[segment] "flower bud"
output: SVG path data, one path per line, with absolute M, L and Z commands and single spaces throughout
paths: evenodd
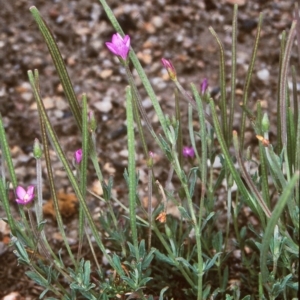
M 42 151 L 41 144 L 40 144 L 38 139 L 36 138 L 35 137 L 33 148 L 33 154 L 36 159 L 40 159 L 42 155 Z
M 148 168 L 152 168 L 153 166 L 153 161 L 154 153 L 151 151 L 149 151 L 149 155 L 147 161 L 147 166 Z
M 262 120 L 262 124 L 261 122 L 262 128 L 262 132 L 265 133 L 269 132 L 270 124 L 269 119 L 267 113 L 264 113 Z
M 94 113 L 95 112 L 91 111 L 88 113 L 88 117 L 89 129 L 91 132 L 95 132 L 96 128 L 97 128 L 97 124 Z
M 81 164 L 80 163 L 82 159 L 83 153 L 81 148 L 77 150 L 76 150 L 74 154 L 75 161 L 77 164 Z
M 201 90 L 201 94 L 204 95 L 208 87 L 208 82 L 207 78 L 204 78 L 200 85 Z
M 187 158 L 188 157 L 194 158 L 195 154 L 193 147 L 184 147 L 182 153 L 183 151 L 183 156 Z
M 173 79 L 173 81 L 177 80 L 176 70 L 175 69 L 173 65 L 169 60 L 162 58 L 161 61 L 163 65 L 166 69 L 172 81 Z

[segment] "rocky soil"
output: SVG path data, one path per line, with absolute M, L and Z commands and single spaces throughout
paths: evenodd
M 110 40 L 114 30 L 97 0 L 80 0 L 76 1 L 60 0 L 23 0 L 7 1 L 1 0 L 0 21 L 0 109 L 6 129 L 18 179 L 21 185 L 35 184 L 35 161 L 32 155 L 33 140 L 40 137 L 37 109 L 27 77 L 27 70 L 39 69 L 41 93 L 53 124 L 66 154 L 71 162 L 74 151 L 80 147 L 80 137 L 74 121 L 71 115 L 56 72 L 47 48 L 29 11 L 29 7 L 33 5 L 37 7 L 55 35 L 65 61 L 79 101 L 83 92 L 87 93 L 89 106 L 95 112 L 98 123 L 97 138 L 99 160 L 106 178 L 112 174 L 114 178 L 116 195 L 120 197 L 127 192 L 123 177 L 123 171 L 126 164 L 126 147 L 127 143 L 125 122 L 124 91 L 127 83 L 123 71 L 118 62 L 107 49 L 104 43 Z M 187 88 L 191 82 L 198 85 L 204 77 L 208 78 L 210 90 L 217 94 L 219 85 L 218 52 L 218 45 L 208 29 L 211 25 L 223 41 L 225 50 L 228 89 L 230 86 L 231 42 L 233 3 L 239 3 L 238 24 L 237 80 L 237 102 L 241 100 L 246 73 L 250 60 L 260 11 L 264 14 L 263 27 L 249 97 L 249 107 L 253 108 L 259 99 L 273 121 L 271 134 L 276 135 L 275 121 L 278 73 L 278 66 L 280 47 L 280 35 L 283 30 L 288 30 L 293 19 L 293 1 L 227 0 L 123 0 L 108 0 L 125 33 L 131 36 L 131 43 L 142 63 L 166 114 L 174 115 L 173 86 L 160 62 L 162 57 L 171 59 L 176 68 L 181 83 Z M 1 222 L 0 231 L 0 298 L 16 291 L 21 299 L 37 299 L 41 289 L 26 279 L 23 267 L 17 267 L 15 257 L 7 246 L 9 242 L 8 230 Z M 57 187 L 61 193 L 61 198 L 66 197 L 72 193 L 67 177 L 55 155 L 53 153 L 53 165 Z M 150 102 L 137 77 L 137 83 L 143 98 L 143 103 L 154 126 L 159 131 L 158 122 Z M 49 221 L 53 226 L 49 233 L 54 245 L 58 239 L 56 226 L 50 217 Z M 246 145 L 257 144 L 253 131 L 247 130 Z M 235 129 L 239 130 L 241 111 L 237 104 L 235 119 Z M 144 157 L 139 155 L 137 163 L 142 175 L 146 166 Z M 69 214 L 69 231 L 72 238 L 72 230 L 76 232 L 76 223 Z M 89 177 L 89 188 L 96 190 L 95 178 L 92 173 Z M 157 172 L 163 182 L 166 176 L 163 163 Z M 46 202 L 50 198 L 47 183 L 45 179 L 44 196 Z M 186 116 L 187 108 L 186 101 L 182 100 L 182 113 Z M 156 152 L 155 144 L 149 143 L 152 147 L 150 151 Z M 295 50 L 291 61 L 297 57 Z M 4 215 L 0 206 L 0 216 Z M 91 204 L 91 209 L 98 209 Z M 45 170 L 43 174 L 46 180 Z

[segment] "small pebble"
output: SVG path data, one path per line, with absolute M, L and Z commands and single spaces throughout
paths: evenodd
M 162 28 L 164 24 L 163 19 L 162 17 L 158 16 L 154 16 L 152 19 L 152 21 L 153 25 L 157 28 Z
M 94 103 L 93 102 L 93 106 L 99 111 L 104 113 L 108 113 L 112 108 L 112 103 L 109 101 L 99 101 Z
M 262 69 L 257 72 L 257 77 L 262 81 L 268 81 L 270 78 L 270 72 L 266 69 Z

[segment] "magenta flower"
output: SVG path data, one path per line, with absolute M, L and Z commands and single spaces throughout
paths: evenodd
M 124 36 L 124 38 L 118 33 L 117 33 L 112 36 L 112 40 L 111 42 L 107 42 L 105 43 L 109 50 L 114 54 L 118 56 L 121 56 L 123 60 L 126 60 L 130 49 L 130 37 L 127 35 Z
M 183 150 L 183 156 L 185 157 L 189 157 L 194 158 L 195 154 L 193 147 L 184 147 Z
M 200 85 L 201 89 L 201 94 L 204 95 L 208 87 L 208 82 L 207 78 L 204 78 Z
M 169 60 L 162 58 L 161 61 L 163 65 L 166 69 L 170 77 L 173 81 L 177 79 L 176 71 L 173 65 Z
M 17 197 L 16 201 L 18 204 L 25 205 L 29 203 L 33 200 L 34 196 L 34 186 L 31 185 L 27 188 L 27 192 L 22 186 L 18 186 L 16 189 L 16 193 Z
M 76 150 L 74 154 L 75 162 L 78 164 L 80 164 L 81 160 L 82 160 L 83 152 L 81 148 L 77 150 Z

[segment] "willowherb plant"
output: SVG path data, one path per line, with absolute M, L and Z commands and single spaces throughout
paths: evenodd
M 295 299 L 298 291 L 299 245 L 299 199 L 300 139 L 300 109 L 296 92 L 288 93 L 286 83 L 290 57 L 295 35 L 300 49 L 300 27 L 298 10 L 288 37 L 283 33 L 278 100 L 278 113 L 279 125 L 276 148 L 270 143 L 268 135 L 270 124 L 258 101 L 255 113 L 247 108 L 249 86 L 259 42 L 262 19 L 261 15 L 251 61 L 245 82 L 242 105 L 243 113 L 240 133 L 232 132 L 235 103 L 237 4 L 234 8 L 232 43 L 231 100 L 228 108 L 225 85 L 225 62 L 223 45 L 214 30 L 209 28 L 220 48 L 220 84 L 221 90 L 220 117 L 217 112 L 217 106 L 208 91 L 208 80 L 203 78 L 199 93 L 195 85 L 191 83 L 191 94 L 180 85 L 180 77 L 171 61 L 162 58 L 162 62 L 175 86 L 175 97 L 176 109 L 174 118 L 167 118 L 163 113 L 153 89 L 130 44 L 130 37 L 124 34 L 112 12 L 104 0 L 99 0 L 117 33 L 105 44 L 113 55 L 117 55 L 126 72 L 128 83 L 125 93 L 128 149 L 128 168 L 123 172 L 128 188 L 128 206 L 112 194 L 113 179 L 103 177 L 97 158 L 96 131 L 96 120 L 92 111 L 88 112 L 87 95 L 82 95 L 82 107 L 78 102 L 60 52 L 48 27 L 34 6 L 30 10 L 44 38 L 54 62 L 72 113 L 81 132 L 82 143 L 81 148 L 75 151 L 73 165 L 68 161 L 49 119 L 40 94 L 38 70 L 27 72 L 38 107 L 43 149 L 36 139 L 34 147 L 37 169 L 37 187 L 31 185 L 26 189 L 18 185 L 1 117 L 0 122 L 0 137 L 2 154 L 0 190 L 1 203 L 11 229 L 12 240 L 19 262 L 29 267 L 27 274 L 31 279 L 44 288 L 40 298 L 51 292 L 49 299 L 254 299 Z M 78 252 L 74 254 L 68 242 L 57 199 L 49 153 L 49 140 L 62 163 L 79 202 Z M 58 225 L 68 257 L 54 251 L 44 231 L 45 223 L 42 211 L 42 187 L 41 160 L 44 156 L 46 163 L 49 183 Z M 90 158 L 103 190 L 103 195 L 99 198 L 107 208 L 95 222 L 85 200 L 88 192 L 87 167 Z M 134 124 L 136 124 L 147 162 L 148 180 L 148 209 L 144 210 L 138 195 L 139 184 L 135 161 L 135 138 Z M 131 60 L 155 109 L 162 131 L 162 135 L 157 135 L 142 105 L 141 98 L 128 65 Z M 168 178 L 164 185 L 155 174 L 155 154 L 148 150 L 141 119 L 166 161 Z M 259 143 L 258 169 L 253 168 L 250 154 L 244 151 L 245 120 L 249 117 Z M 226 183 L 227 219 L 226 227 L 223 232 L 216 226 L 218 215 L 214 208 L 222 182 Z M 183 147 L 182 123 L 179 105 L 179 92 L 188 103 L 188 119 L 189 143 Z M 9 183 L 14 188 L 22 221 L 18 222 L 12 217 L 8 197 Z M 240 227 L 240 217 L 244 206 L 248 206 L 260 225 L 256 229 L 251 224 Z M 92 261 L 82 256 L 82 248 L 86 239 L 93 256 Z M 218 156 L 222 166 L 221 171 L 214 177 L 214 163 Z M 235 268 L 231 261 L 233 250 L 237 250 L 239 268 Z M 100 265 L 97 253 L 99 248 L 108 265 Z M 113 202 L 127 213 L 124 217 L 112 207 Z M 296 68 L 292 67 L 293 84 L 296 90 Z M 178 210 L 177 218 L 171 213 L 170 203 Z M 194 129 L 195 115 L 199 124 L 199 129 Z M 155 206 L 151 200 L 154 196 L 160 201 Z M 279 198 L 274 200 L 272 188 Z

